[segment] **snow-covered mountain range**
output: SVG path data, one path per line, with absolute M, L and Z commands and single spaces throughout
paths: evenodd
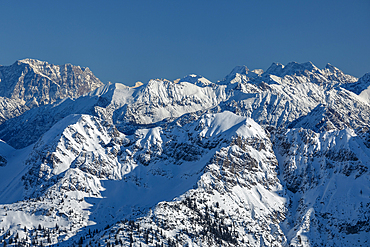
M 176 81 L 154 79 L 140 86 L 130 87 L 118 83 L 104 85 L 87 69 L 70 65 L 56 66 L 36 60 L 26 59 L 9 66 L 0 66 L 1 120 L 0 130 L 0 239 L 9 245 L 110 246 L 364 246 L 370 245 L 370 78 L 368 73 L 358 79 L 329 64 L 321 70 L 310 62 L 301 64 L 293 62 L 286 65 L 274 63 L 265 71 L 257 69 L 251 71 L 245 66 L 237 66 L 223 80 L 212 82 L 201 76 L 192 74 Z

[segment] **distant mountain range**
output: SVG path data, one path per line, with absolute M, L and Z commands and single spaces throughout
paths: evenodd
M 88 69 L 68 64 L 59 66 L 32 59 L 25 59 L 8 66 L 0 66 L 0 241 L 10 245 L 109 246 L 370 246 L 370 72 L 358 79 L 329 64 L 321 70 L 310 62 L 301 64 L 293 62 L 286 65 L 273 63 L 265 72 L 261 69 L 251 71 L 245 66 L 237 66 L 222 80 L 213 82 L 199 75 L 192 74 L 175 81 L 155 79 L 132 88 L 118 83 L 105 85 Z
M 69 64 L 59 66 L 33 59 L 24 59 L 16 62 L 10 66 L 0 66 L 0 123 L 19 115 L 32 108 L 53 103 L 66 97 L 75 98 L 87 93 L 103 85 L 101 81 L 93 75 L 89 68 L 83 68 Z

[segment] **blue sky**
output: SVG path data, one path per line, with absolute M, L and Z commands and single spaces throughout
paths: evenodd
M 69 63 L 90 68 L 102 81 L 122 82 L 130 86 L 137 81 L 145 82 L 152 78 L 166 78 L 172 80 L 193 73 L 202 75 L 213 81 L 222 80 L 236 65 L 247 65 L 249 69 L 261 68 L 265 70 L 274 62 L 287 63 L 291 61 L 301 62 L 312 61 L 317 67 L 324 67 L 328 62 L 348 73 L 358 77 L 370 71 L 370 0 L 355 1 L 329 0 L 317 1 L 270 1 L 222 0 L 218 1 L 190 0 L 173 0 L 99 1 L 95 0 L 85 1 L 41 1 L 37 0 L 29 1 L 12 0 L 0 2 L 0 65 L 10 65 L 19 59 L 34 58 L 57 64 Z

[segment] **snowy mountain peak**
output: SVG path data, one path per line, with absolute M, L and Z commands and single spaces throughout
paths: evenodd
M 68 97 L 75 98 L 87 93 L 103 85 L 103 83 L 87 68 L 83 68 L 69 64 L 61 65 L 55 65 L 34 59 L 24 59 L 16 62 L 10 66 L 0 66 L 0 97 L 5 97 L 0 100 L 15 101 L 18 106 L 23 108 L 19 110 L 14 109 L 15 114 L 18 110 L 21 114 L 25 110 L 42 105 L 53 103 L 58 100 Z M 13 117 L 13 114 L 9 114 L 2 117 L 6 119 Z M 0 117 L 0 122 L 2 121 Z
M 255 69 L 250 72 L 252 72 L 258 75 L 259 76 L 260 76 L 264 73 L 263 69 Z
M 26 64 L 31 66 L 35 71 L 36 72 L 41 73 L 47 75 L 44 70 L 48 68 L 51 69 L 55 69 L 57 70 L 64 67 L 65 68 L 71 69 L 76 68 L 80 69 L 85 72 L 91 72 L 89 68 L 87 67 L 82 67 L 73 65 L 69 63 L 68 63 L 61 65 L 56 65 L 48 63 L 48 62 L 30 58 L 26 58 L 17 61 L 16 64 L 20 65 L 21 64 Z
M 370 73 L 366 73 L 366 74 L 362 76 L 359 80 L 360 83 L 369 83 L 370 85 Z
M 276 62 L 272 63 L 270 67 L 265 71 L 265 74 L 277 75 L 277 76 L 281 75 L 283 70 L 285 66 L 280 63 L 274 63 Z
M 230 75 L 234 75 L 238 73 L 239 74 L 248 74 L 249 70 L 247 67 L 248 66 L 242 65 L 244 66 L 237 66 L 231 71 Z
M 261 73 L 261 70 L 255 70 L 251 71 L 245 66 L 236 66 L 223 80 L 218 83 L 221 84 L 225 85 L 232 84 L 241 84 L 239 83 L 247 82 L 254 78 L 259 77 Z
M 137 81 L 134 86 L 131 87 L 133 88 L 137 88 L 145 84 L 139 81 Z
M 41 61 L 36 59 L 26 58 L 24 59 L 19 60 L 15 63 L 22 64 L 28 64 L 32 66 L 48 65 L 49 63 L 45 61 Z
M 269 68 L 262 76 L 266 82 L 278 83 L 279 84 L 283 83 L 294 84 L 306 82 L 312 82 L 319 85 L 326 85 L 326 87 L 332 87 L 349 83 L 353 83 L 357 81 L 357 78 L 350 75 L 345 74 L 337 68 L 329 64 L 323 69 L 320 69 L 311 62 L 301 63 L 294 62 L 290 62 L 286 66 L 277 63 L 273 63 Z
M 325 75 L 325 73 L 329 75 L 332 75 L 338 77 L 342 77 L 346 75 L 341 70 L 334 66 L 329 63 L 328 63 L 322 71 Z
M 370 85 L 370 73 L 367 73 L 360 78 L 359 79 L 357 83 L 358 84 L 362 86 L 364 88 L 368 88 Z
M 309 62 L 302 63 L 300 64 L 296 62 L 291 62 L 286 65 L 284 69 L 288 71 L 294 71 L 294 72 L 298 71 L 307 70 L 311 72 L 317 71 L 318 69 L 313 63 L 309 61 Z
M 306 74 L 306 71 L 313 72 L 319 71 L 319 70 L 312 62 L 300 63 L 302 64 L 295 62 L 291 62 L 284 66 L 281 64 L 277 63 L 273 63 L 265 73 L 266 74 L 277 75 L 275 76 L 283 77 L 286 75 L 301 75 Z
M 327 63 L 325 67 L 327 69 L 332 72 L 336 71 L 340 70 L 339 69 L 332 65 L 333 64 Z
M 188 82 L 202 87 L 207 86 L 211 84 L 212 84 L 212 82 L 202 76 L 193 74 L 189 74 L 191 75 L 186 76 L 178 81 L 178 83 L 184 82 Z
M 369 94 L 370 90 L 368 89 L 370 85 L 370 73 L 366 73 L 365 75 L 358 79 L 358 81 L 344 85 L 343 87 L 353 92 L 358 95 L 362 94 L 362 96 L 366 96 L 369 100 L 370 98 L 367 96 L 370 96 Z

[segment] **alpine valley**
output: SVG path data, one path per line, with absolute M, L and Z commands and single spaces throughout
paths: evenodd
M 258 69 L 250 71 L 246 66 L 237 66 L 222 80 L 213 83 L 200 75 L 190 75 L 175 81 L 156 79 L 131 87 L 118 83 L 103 84 L 89 69 L 68 64 L 59 66 L 32 59 L 23 59 L 10 66 L 0 66 L 0 177 L 0 242 L 5 246 L 222 246 L 370 246 L 370 73 L 358 78 L 346 74 L 330 64 L 321 69 L 310 62 L 301 64 L 292 62 L 285 65 L 274 63 L 265 71 Z

